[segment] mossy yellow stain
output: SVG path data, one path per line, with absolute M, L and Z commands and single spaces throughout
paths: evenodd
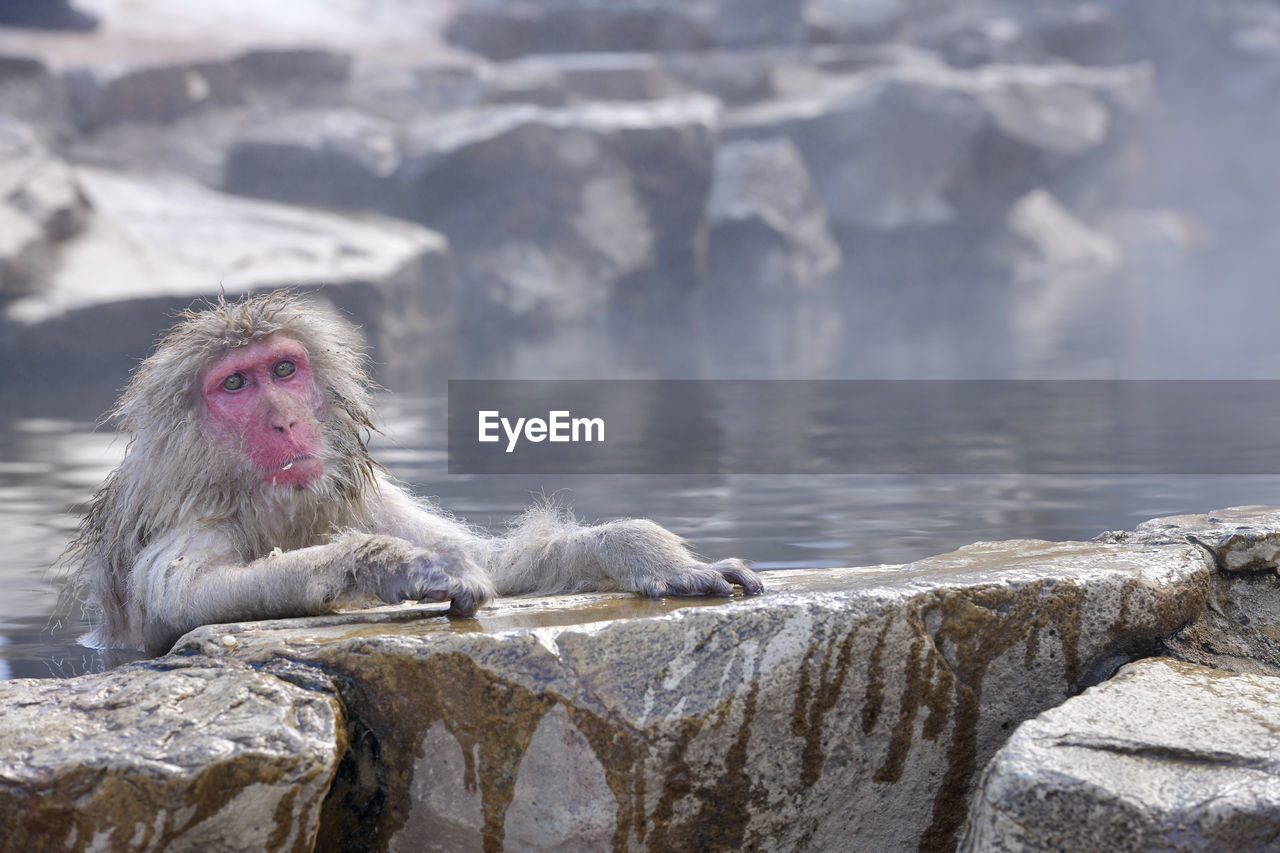
M 658 803 L 650 820 L 649 848 L 658 850 L 738 851 L 746 846 L 748 826 L 753 809 L 766 803 L 767 793 L 762 783 L 752 778 L 747 768 L 748 750 L 759 691 L 759 680 L 753 678 L 743 699 L 741 717 L 736 733 L 726 752 L 721 772 L 700 782 L 686 760 L 688 748 L 713 715 L 706 714 L 683 722 L 665 764 L 667 769 Z M 675 806 L 687 798 L 697 805 L 693 813 L 677 816 Z M 730 699 L 722 703 L 726 706 L 734 700 Z
M 412 661 L 373 658 L 357 666 L 349 660 L 340 665 L 344 673 L 359 673 L 360 689 L 347 698 L 383 744 L 380 761 L 387 766 L 378 786 L 386 794 L 374 821 L 358 831 L 370 847 L 383 847 L 408 816 L 411 773 L 422 734 L 438 719 L 455 736 L 468 763 L 466 786 L 482 791 L 484 850 L 502 850 L 504 821 L 519 765 L 540 720 L 556 704 L 562 704 L 602 765 L 617 808 L 613 849 L 626 849 L 635 842 L 656 850 L 693 845 L 705 850 L 730 850 L 751 842 L 747 833 L 752 808 L 768 804 L 768 792 L 749 773 L 747 757 L 761 674 L 722 701 L 676 723 L 634 728 L 618 718 L 582 707 L 573 697 L 538 691 L 499 678 L 463 653 L 446 653 Z M 797 690 L 789 710 L 790 734 L 800 739 L 799 783 L 809 788 L 820 780 L 826 759 L 822 743 L 828 712 L 848 696 L 852 669 L 866 667 L 860 725 L 866 736 L 887 724 L 889 745 L 872 773 L 876 783 L 890 785 L 900 781 L 910 761 L 916 734 L 933 742 L 947 736 L 946 759 L 921 850 L 952 850 L 963 819 L 968 792 L 979 765 L 978 727 L 984 681 L 989 664 L 1026 643 L 1019 657 L 1026 665 L 1060 665 L 1064 692 L 1081 676 L 1080 625 L 1085 594 L 1083 588 L 1047 580 L 1015 586 L 995 585 L 926 592 L 841 630 L 833 622 L 817 629 L 808 655 L 797 663 Z M 735 724 L 719 772 L 691 766 L 687 752 L 701 733 Z M 900 671 L 902 687 L 892 721 L 883 721 L 888 668 Z M 856 639 L 868 626 L 877 633 L 868 658 L 855 659 Z M 1055 663 L 1040 658 L 1041 634 L 1054 637 L 1062 658 Z M 656 771 L 661 781 L 653 808 L 646 808 L 646 775 Z M 905 659 L 889 661 L 889 649 L 905 648 Z
M 813 646 L 801 663 L 798 686 L 791 719 L 791 734 L 803 738 L 801 782 L 805 787 L 812 787 L 820 777 L 826 757 L 822 750 L 823 721 L 842 695 L 844 683 L 851 666 L 854 642 L 859 629 L 855 626 L 845 634 L 843 641 L 825 643 L 816 685 L 811 685 L 811 669 L 816 650 Z
M 343 697 L 369 732 L 363 748 L 369 757 L 369 773 L 363 777 L 344 774 L 329 797 L 318 846 L 322 849 L 385 849 L 393 834 L 408 820 L 412 774 L 426 731 L 439 720 L 457 741 L 466 762 L 465 786 L 481 792 L 483 823 L 481 834 L 486 853 L 503 849 L 503 822 L 514 791 L 516 772 L 537 726 L 548 710 L 565 699 L 548 692 L 536 692 L 496 677 L 463 653 L 440 654 L 409 662 L 392 653 L 364 654 L 365 648 L 358 646 L 348 649 L 340 664 L 349 681 Z
M 897 615 L 891 612 L 884 620 L 868 660 L 866 683 L 866 694 L 863 706 L 862 719 L 862 733 L 868 736 L 874 729 L 882 709 L 884 698 L 883 659 L 887 634 Z
M 752 739 L 768 736 L 768 749 L 795 749 L 795 761 L 769 772 L 795 773 L 796 786 L 833 794 L 820 784 L 829 769 L 831 734 L 864 735 L 858 760 L 876 785 L 893 786 L 909 775 L 917 785 L 918 738 L 938 744 L 929 753 L 943 758 L 930 772 L 935 794 L 920 850 L 953 850 L 976 772 L 1000 739 L 981 718 L 988 671 L 994 662 L 1040 670 L 1045 695 L 1027 697 L 1027 708 L 1050 707 L 1074 691 L 1099 655 L 1175 627 L 1196 604 L 1136 575 L 1082 585 L 1054 577 L 917 590 L 907 597 L 885 598 L 857 613 L 830 613 L 814 621 L 807 655 L 786 658 L 776 673 L 751 671 L 722 698 L 687 712 L 682 720 L 638 723 L 574 692 L 575 675 L 556 654 L 520 658 L 519 683 L 496 675 L 480 645 L 474 651 L 423 655 L 420 646 L 405 645 L 403 655 L 378 645 L 378 628 L 348 631 L 338 658 L 331 647 L 316 654 L 358 684 L 345 698 L 380 745 L 378 792 L 367 793 L 363 812 L 343 806 L 349 819 L 326 823 L 354 826 L 363 846 L 382 848 L 407 818 L 413 768 L 423 732 L 440 720 L 456 739 L 469 763 L 464 785 L 482 793 L 484 849 L 502 849 L 505 817 L 521 760 L 541 719 L 557 704 L 562 705 L 602 766 L 617 809 L 613 849 L 742 849 L 765 841 L 752 835 L 752 814 L 779 803 L 779 794 L 753 773 L 748 754 L 766 747 Z M 1081 632 L 1088 597 L 1091 620 L 1107 602 L 1097 594 L 1120 596 L 1115 619 L 1085 641 Z M 791 837 L 813 837 L 821 822 L 805 816 Z M 766 714 L 781 730 L 752 732 L 757 713 Z M 701 658 L 712 631 L 687 652 Z M 770 682 L 792 683 L 795 692 L 780 693 Z M 706 747 L 714 743 L 724 752 L 708 757 Z M 359 658 L 366 640 L 370 648 L 366 661 Z

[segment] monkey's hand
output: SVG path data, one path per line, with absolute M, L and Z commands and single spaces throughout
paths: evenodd
M 459 555 L 448 555 L 427 551 L 423 551 L 382 573 L 376 594 L 381 600 L 396 603 L 403 601 L 436 602 L 449 601 L 451 605 L 448 612 L 450 616 L 469 617 L 495 596 L 492 584 L 484 575 L 483 571 L 470 560 Z
M 639 591 L 652 598 L 672 596 L 718 595 L 727 596 L 732 594 L 734 585 L 741 587 L 746 595 L 756 595 L 764 592 L 764 585 L 757 575 L 741 559 L 731 558 L 708 564 L 699 563 L 652 574 L 642 580 Z

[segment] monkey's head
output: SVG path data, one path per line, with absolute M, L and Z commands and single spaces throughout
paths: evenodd
M 268 554 L 274 546 L 289 549 L 315 544 L 332 530 L 352 526 L 363 515 L 365 491 L 376 479 L 365 441 L 373 418 L 362 340 L 348 322 L 285 291 L 231 301 L 220 299 L 200 311 L 186 311 L 136 370 L 112 413 L 130 439 L 126 456 L 97 493 L 64 559 L 76 567 L 78 580 L 67 589 L 89 585 L 104 617 L 104 637 L 122 636 L 139 616 L 131 606 L 131 578 L 137 556 L 159 535 L 213 525 L 247 559 Z
M 316 481 L 324 472 L 326 449 L 320 425 L 327 403 L 315 381 L 305 348 L 296 340 L 279 332 L 224 354 L 200 374 L 198 384 L 206 433 L 229 446 L 240 450 L 257 469 L 262 481 L 274 486 L 301 487 Z
M 182 463 L 182 474 L 165 464 L 177 479 L 173 486 L 211 478 L 221 490 L 235 482 L 241 489 L 253 483 L 268 489 L 321 488 L 334 479 L 358 483 L 370 465 L 361 432 L 370 428 L 371 402 L 359 335 L 347 322 L 284 291 L 232 301 L 220 299 L 202 311 L 186 311 L 137 370 L 113 413 L 133 438 L 131 452 L 146 455 L 153 467 L 161 460 Z

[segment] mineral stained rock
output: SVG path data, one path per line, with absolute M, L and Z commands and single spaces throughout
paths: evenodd
M 65 682 L 12 681 L 0 685 L 8 713 L 0 723 L 0 823 L 31 845 L 98 843 L 106 849 L 221 844 L 227 849 L 580 849 L 796 849 L 952 850 L 960 836 L 977 775 L 1020 723 L 1107 679 L 1120 665 L 1146 654 L 1204 610 L 1215 565 L 1203 548 L 1193 544 L 1014 541 L 978 544 L 906 565 L 772 573 L 763 598 L 659 601 L 605 594 L 503 600 L 474 620 L 454 621 L 429 606 L 389 607 L 308 619 L 207 626 L 188 634 L 167 657 Z
M 474 622 L 453 622 L 417 607 L 310 620 L 207 627 L 187 635 L 174 654 L 199 653 L 258 665 L 281 660 L 322 669 L 344 685 L 343 700 L 360 729 L 326 808 L 319 841 L 330 848 L 359 843 L 383 849 L 591 848 L 952 850 L 959 836 L 973 779 L 1015 725 L 1105 677 L 1195 615 L 1207 594 L 1209 566 L 1201 550 L 1190 545 L 1144 546 L 1018 541 L 982 544 L 904 566 L 773 573 L 768 595 L 756 600 L 653 602 L 620 595 L 506 600 Z
M 1275 850 L 1280 834 L 1280 678 L 1234 674 L 1168 659 L 1150 659 L 1126 666 L 1112 679 L 1021 725 L 987 767 L 960 850 L 999 853 L 1006 851 L 1163 850 Z

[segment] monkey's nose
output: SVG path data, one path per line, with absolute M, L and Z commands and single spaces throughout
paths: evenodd
M 298 420 L 294 413 L 288 411 L 282 407 L 278 408 L 273 407 L 273 410 L 269 410 L 266 414 L 267 425 L 275 431 L 286 436 L 290 436 L 296 428 Z

